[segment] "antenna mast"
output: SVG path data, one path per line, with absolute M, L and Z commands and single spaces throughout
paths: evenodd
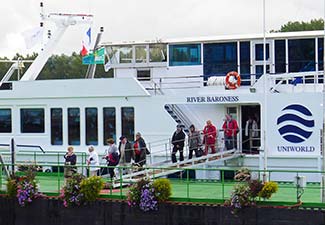
M 83 24 L 87 24 L 92 23 L 93 16 L 86 14 L 69 14 L 55 13 L 45 14 L 44 11 L 43 4 L 41 1 L 40 5 L 41 17 L 41 21 L 40 26 L 43 27 L 43 21 L 49 21 L 54 22 L 57 28 L 55 32 L 51 36 L 48 42 L 45 47 L 41 51 L 29 68 L 25 73 L 21 79 L 23 81 L 32 80 L 36 80 L 38 76 L 48 59 L 52 54 L 59 41 L 68 27 L 72 25 Z

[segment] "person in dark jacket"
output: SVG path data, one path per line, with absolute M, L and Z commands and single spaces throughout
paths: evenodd
M 189 131 L 188 141 L 189 147 L 189 159 L 192 159 L 193 151 L 195 152 L 195 156 L 198 157 L 202 156 L 201 143 L 201 141 L 200 132 L 196 130 L 194 125 L 193 124 L 188 128 L 190 128 Z
M 69 146 L 67 150 L 67 153 L 64 155 L 65 161 L 66 168 L 65 166 L 64 171 L 64 178 L 66 179 L 71 178 L 73 174 L 77 172 L 77 168 L 72 166 L 76 165 L 77 160 L 77 156 L 74 154 L 74 150 L 72 146 Z
M 131 160 L 133 159 L 134 161 L 134 152 L 132 146 L 132 145 L 127 139 L 125 136 L 121 136 L 118 148 L 120 153 L 120 158 L 119 165 L 122 166 L 130 166 Z M 123 169 L 125 173 L 125 171 L 130 171 L 127 169 Z
M 136 140 L 135 140 L 133 145 L 135 158 L 135 163 L 139 165 L 141 167 L 146 164 L 146 159 L 147 149 L 146 144 L 140 133 L 136 133 Z
M 177 128 L 172 137 L 172 143 L 173 147 L 172 156 L 172 161 L 173 163 L 177 162 L 176 155 L 177 151 L 181 152 L 180 153 L 180 158 L 179 156 L 180 161 L 182 161 L 184 160 L 183 151 L 185 139 L 185 134 L 182 129 L 181 125 L 177 125 Z

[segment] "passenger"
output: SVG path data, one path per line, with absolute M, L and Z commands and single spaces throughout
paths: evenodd
M 141 167 L 146 164 L 146 154 L 149 152 L 146 146 L 146 144 L 144 140 L 141 136 L 141 133 L 137 132 L 139 133 L 136 133 L 136 140 L 135 140 L 133 145 L 134 151 L 135 163 L 139 166 Z
M 206 125 L 203 130 L 204 138 L 203 142 L 204 140 L 205 148 L 204 155 L 207 155 L 210 147 L 211 151 L 212 154 L 216 153 L 216 143 L 217 131 L 216 127 L 212 124 L 211 120 L 207 120 L 206 123 Z
M 111 138 L 110 137 L 107 141 L 109 148 L 106 150 L 105 155 L 103 158 L 107 160 L 108 171 L 110 175 L 110 178 L 113 179 L 115 175 L 114 168 L 117 164 L 118 166 L 120 155 L 119 157 L 119 152 L 117 148 L 113 139 Z
M 98 167 L 99 165 L 99 159 L 98 155 L 93 146 L 90 146 L 88 149 L 89 155 L 86 161 L 88 166 L 89 166 L 89 176 L 97 176 L 100 168 Z
M 254 154 L 257 150 L 257 140 L 256 140 L 258 137 L 258 126 L 256 121 L 254 117 L 250 116 L 246 122 L 245 129 L 245 137 L 247 137 L 248 145 L 249 150 L 252 151 L 252 149 Z
M 65 180 L 72 177 L 77 171 L 77 168 L 73 165 L 76 165 L 77 159 L 77 157 L 74 152 L 74 148 L 71 146 L 70 145 L 67 149 L 67 153 L 64 155 L 65 161 L 66 168 L 65 166 L 64 169 L 64 176 Z
M 193 151 L 195 152 L 195 156 L 198 157 L 202 156 L 201 143 L 201 141 L 200 132 L 196 130 L 194 125 L 193 124 L 188 128 L 190 128 L 189 131 L 188 141 L 189 145 L 189 159 L 192 159 Z
M 132 144 L 129 142 L 125 136 L 121 136 L 120 138 L 119 147 L 118 147 L 120 154 L 120 159 L 119 164 L 120 166 L 124 166 L 129 167 L 133 158 L 134 161 L 134 152 L 132 148 Z M 123 169 L 124 172 L 129 173 L 129 168 L 125 168 L 127 169 Z
M 232 118 L 232 116 L 228 114 L 226 114 L 225 122 L 224 123 L 222 127 L 224 131 L 225 143 L 225 147 L 227 150 L 234 149 L 234 148 L 237 149 L 237 134 L 239 131 L 238 125 L 236 120 Z
M 185 134 L 182 129 L 181 125 L 177 125 L 176 129 L 177 128 L 172 137 L 173 150 L 172 151 L 172 162 L 175 163 L 177 162 L 176 155 L 177 151 L 179 151 L 180 155 L 179 159 L 182 161 L 184 160 L 183 151 L 185 139 Z

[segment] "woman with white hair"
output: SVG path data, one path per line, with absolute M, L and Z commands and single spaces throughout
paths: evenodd
M 89 155 L 87 159 L 87 164 L 89 167 L 89 176 L 97 176 L 97 175 L 99 168 L 99 160 L 98 155 L 93 146 L 89 146 L 88 150 L 89 154 Z

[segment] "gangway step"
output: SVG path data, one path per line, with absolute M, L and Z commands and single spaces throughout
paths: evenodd
M 218 161 L 222 161 L 231 159 L 239 157 L 240 155 L 236 149 L 232 150 L 211 154 L 197 158 L 190 159 L 175 163 L 171 163 L 170 161 L 163 165 L 160 165 L 160 167 L 146 168 L 145 167 L 141 170 L 128 174 L 122 176 L 122 183 L 120 179 L 115 179 L 113 187 L 115 188 L 120 187 L 121 183 L 124 185 L 131 184 L 145 178 L 156 178 L 182 171 L 189 168 L 194 168 L 205 164 L 209 164 Z

